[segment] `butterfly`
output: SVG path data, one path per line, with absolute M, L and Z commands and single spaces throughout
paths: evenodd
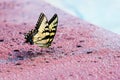
M 24 42 L 29 43 L 32 45 L 35 44 L 39 46 L 40 47 L 46 47 L 46 48 L 50 46 L 51 46 L 51 44 L 53 40 L 57 30 L 58 21 L 58 17 L 57 14 L 54 14 L 52 18 L 48 21 L 44 13 L 41 13 L 38 20 L 36 25 L 35 28 L 36 29 L 33 29 L 26 34 L 25 33 L 25 37 L 26 41 Z

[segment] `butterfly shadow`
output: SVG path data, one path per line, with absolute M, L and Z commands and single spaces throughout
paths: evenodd
M 54 48 L 47 48 L 40 50 L 36 50 L 32 49 L 31 51 L 31 49 L 29 50 L 21 49 L 17 50 L 13 50 L 11 54 L 9 54 L 8 61 L 9 62 L 14 62 L 21 61 L 29 59 L 32 60 L 37 57 L 48 57 L 48 56 L 52 58 L 59 58 L 65 55 L 63 55 L 64 53 L 62 51 L 53 47 Z
M 34 58 L 40 55 L 43 56 L 44 54 L 44 52 L 38 52 L 30 50 L 26 51 L 27 50 L 14 50 L 14 52 L 13 50 L 11 54 L 9 54 L 8 59 L 9 62 L 14 62 L 23 60 L 30 59 Z

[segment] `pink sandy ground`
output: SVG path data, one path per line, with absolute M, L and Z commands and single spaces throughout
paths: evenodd
M 36 0 L 32 1 L 28 0 L 8 0 L 0 0 L 0 80 L 120 80 L 120 36 L 116 34 L 98 27 L 94 25 L 77 18 L 66 13 L 40 0 Z M 51 47 L 47 49 L 43 49 L 42 53 L 40 48 L 35 45 L 24 44 L 25 39 L 23 34 L 34 28 L 35 25 L 39 15 L 43 11 L 49 19 L 53 16 L 54 13 L 57 13 L 59 17 L 59 23 L 57 33 Z

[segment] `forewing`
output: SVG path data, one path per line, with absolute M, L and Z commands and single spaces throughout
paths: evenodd
M 37 43 L 40 47 L 44 47 L 44 46 L 47 42 L 48 44 L 49 38 L 48 36 L 51 34 L 49 32 L 48 21 L 46 17 L 43 13 L 41 13 L 38 20 L 35 28 L 37 31 L 37 32 L 33 38 L 33 41 L 36 45 Z

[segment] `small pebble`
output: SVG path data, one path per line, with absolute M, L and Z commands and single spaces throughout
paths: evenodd
M 75 46 L 78 47 L 78 48 L 83 46 L 80 45 Z
M 88 51 L 87 54 L 93 53 L 92 52 L 92 51 Z
M 47 63 L 49 63 L 49 61 L 44 61 Z
M 20 51 L 16 49 L 15 51 L 14 49 L 14 52 L 18 52 Z
M 19 32 L 19 34 L 22 34 L 22 32 Z
M 80 42 L 86 42 L 84 40 L 80 40 Z
M 17 62 L 19 63 L 14 64 L 17 65 L 21 65 L 21 63 Z
M 3 42 L 5 40 L 1 39 L 0 38 L 0 42 Z

